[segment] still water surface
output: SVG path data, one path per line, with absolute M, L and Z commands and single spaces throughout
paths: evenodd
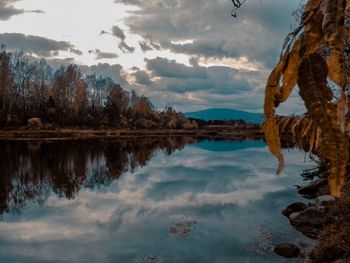
M 228 263 L 235 262 L 295 262 L 275 256 L 271 249 L 275 243 L 286 241 L 309 242 L 294 230 L 280 212 L 285 206 L 300 199 L 293 186 L 302 183 L 301 170 L 314 166 L 312 162 L 304 162 L 304 154 L 296 150 L 286 152 L 287 165 L 283 174 L 277 178 L 274 174 L 277 165 L 275 160 L 268 152 L 264 143 L 260 141 L 199 141 L 189 138 L 168 138 L 155 140 L 150 139 L 116 142 L 0 142 L 1 155 L 0 160 L 0 262 L 154 262 Z

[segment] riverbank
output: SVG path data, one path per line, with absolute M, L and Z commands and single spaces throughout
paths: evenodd
M 327 219 L 327 223 L 322 228 L 318 236 L 318 242 L 315 248 L 310 252 L 310 261 L 313 263 L 324 263 L 328 262 L 339 263 L 346 263 L 350 262 L 350 190 L 349 192 L 350 183 L 348 183 L 341 198 L 335 201 L 324 205 L 324 209 Z
M 329 195 L 328 181 L 322 173 L 316 177 L 318 178 L 307 185 L 298 189 L 298 193 L 306 198 L 310 199 L 310 203 L 307 204 L 299 202 L 291 204 L 282 211 L 282 214 L 289 218 L 290 223 L 296 230 L 309 237 L 317 241 L 316 246 L 307 252 L 293 244 L 288 243 L 284 244 L 280 244 L 275 247 L 275 252 L 281 256 L 290 257 L 304 257 L 304 262 L 311 263 L 346 263 L 350 262 L 350 181 L 345 186 L 341 198 L 337 199 Z
M 59 140 L 72 139 L 76 140 L 85 139 L 112 139 L 136 137 L 182 136 L 207 137 L 222 139 L 262 139 L 263 135 L 260 129 L 251 129 L 247 130 L 239 129 L 217 129 L 219 130 L 207 129 L 181 130 L 164 129 L 156 130 L 145 130 L 141 129 L 137 130 L 127 130 L 125 129 L 121 130 L 113 129 L 99 130 L 77 129 L 57 129 L 55 130 L 0 130 L 0 140 L 17 140 L 36 139 Z

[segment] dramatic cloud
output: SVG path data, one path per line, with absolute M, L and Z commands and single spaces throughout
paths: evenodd
M 157 42 L 164 48 L 179 53 L 209 57 L 228 57 L 233 58 L 246 57 L 250 60 L 262 62 L 269 67 L 276 60 L 284 37 L 289 30 L 292 22 L 291 11 L 296 5 L 294 0 L 279 1 L 267 0 L 262 3 L 258 1 L 249 1 L 236 19 L 229 16 L 233 4 L 229 1 L 181 0 L 175 1 L 162 0 L 156 1 L 124 0 L 117 0 L 114 2 L 138 6 L 139 10 L 133 12 L 126 22 L 131 32 L 141 35 L 146 41 Z M 144 49 L 150 46 L 143 45 Z
M 103 52 L 98 49 L 94 49 L 96 50 L 89 50 L 89 54 L 95 54 L 95 58 L 96 60 L 105 59 L 110 59 L 117 58 L 118 56 L 118 55 L 114 53 L 104 52 Z
M 134 90 L 151 98 L 152 102 L 159 108 L 164 108 L 167 104 L 186 112 L 202 108 L 217 107 L 233 108 L 256 112 L 261 112 L 263 106 L 265 81 L 265 76 L 268 72 L 262 71 L 256 72 L 252 71 L 221 66 L 212 66 L 206 67 L 198 65 L 197 57 L 191 58 L 192 67 L 174 61 L 159 57 L 154 59 L 146 59 L 146 70 L 135 67 L 129 70 L 125 69 L 120 64 L 111 65 L 106 63 L 89 66 L 81 65 L 79 67 L 82 73 L 88 75 L 94 74 L 105 77 L 109 77 L 129 91 Z M 297 92 L 294 93 L 288 103 L 281 105 L 282 112 L 296 113 L 302 113 L 304 110 L 302 103 L 297 97 Z M 59 59 L 48 59 L 48 63 L 55 68 L 62 64 L 65 65 L 75 63 L 74 59 L 57 60 Z M 296 112 L 296 109 L 302 109 Z
M 118 46 L 122 51 L 126 53 L 130 53 L 134 52 L 135 48 L 134 47 L 130 47 L 126 42 L 125 43 L 126 37 L 123 30 L 117 26 L 113 26 L 112 29 L 112 35 L 119 39 L 120 41 L 119 45 Z M 101 34 L 103 32 L 102 30 Z
M 135 83 L 147 94 L 159 102 L 165 101 L 182 110 L 215 107 L 226 107 L 254 111 L 262 111 L 264 95 L 264 89 L 267 77 L 279 56 L 284 38 L 290 30 L 291 25 L 295 23 L 291 12 L 299 4 L 294 0 L 278 1 L 274 0 L 256 1 L 247 1 L 244 8 L 240 10 L 237 18 L 232 18 L 230 13 L 233 7 L 231 1 L 181 0 L 174 1 L 166 0 L 149 1 L 133 0 L 115 0 L 116 3 L 133 6 L 137 8 L 130 13 L 125 22 L 130 32 L 140 36 L 144 39 L 138 43 L 143 52 L 161 50 L 189 56 L 189 66 L 164 58 L 145 59 L 147 70 L 134 73 Z M 295 98 L 293 103 L 288 103 L 284 109 L 295 110 L 300 107 Z
M 0 37 L 0 44 L 6 44 L 8 50 L 22 50 L 35 58 L 45 56 L 51 65 L 78 63 L 86 74 L 94 73 L 111 77 L 127 89 L 134 89 L 147 96 L 160 108 L 169 103 L 178 110 L 189 111 L 212 107 L 224 107 L 255 111 L 262 111 L 266 80 L 272 68 L 278 59 L 284 38 L 290 30 L 293 23 L 292 10 L 298 6 L 299 1 L 295 0 L 255 0 L 247 1 L 236 18 L 231 17 L 232 4 L 230 0 L 215 1 L 199 0 L 127 0 L 89 1 L 83 13 L 74 25 L 65 20 L 58 24 L 54 15 L 67 11 L 67 17 L 75 17 L 80 4 L 67 1 L 60 2 L 60 10 L 56 9 L 43 0 L 35 0 L 36 4 L 25 1 L 7 0 L 0 0 L 0 20 L 8 19 L 12 15 L 28 12 L 42 13 L 39 9 L 43 8 L 45 15 L 29 15 L 21 16 L 25 22 L 16 21 L 15 25 L 10 23 L 18 19 L 4 21 Z M 301 104 L 294 95 L 292 100 L 288 101 L 284 109 L 295 113 Z M 104 15 L 92 20 L 98 7 Z M 109 64 L 97 64 L 108 60 Z M 116 46 L 121 50 L 114 53 Z M 96 39 L 99 33 L 104 36 Z M 59 0 L 49 0 L 54 3 Z
M 4 33 L 0 35 L 0 44 L 6 45 L 6 49 L 11 51 L 16 50 L 21 50 L 31 55 L 36 55 L 45 57 L 49 57 L 56 56 L 59 51 L 68 51 L 78 55 L 82 55 L 81 51 L 76 49 L 73 45 L 68 42 L 62 41 L 57 41 L 50 39 L 38 36 L 34 36 L 21 34 L 17 33 Z
M 158 57 L 154 59 L 146 59 L 146 70 L 134 69 L 132 76 L 134 79 L 134 84 L 128 84 L 133 88 L 152 98 L 156 105 L 163 107 L 168 104 L 176 108 L 186 111 L 192 108 L 220 107 L 235 107 L 247 110 L 259 111 L 262 107 L 263 95 L 263 84 L 256 81 L 251 81 L 249 71 L 240 70 L 222 66 L 211 66 L 209 67 L 199 66 L 195 57 L 191 59 L 192 66 L 187 66 L 176 61 Z

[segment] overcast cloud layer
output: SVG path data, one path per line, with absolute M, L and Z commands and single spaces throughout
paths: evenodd
M 258 112 L 262 111 L 264 87 L 268 74 L 278 59 L 283 40 L 294 22 L 292 12 L 298 5 L 299 0 L 249 0 L 239 12 L 237 19 L 230 16 L 232 5 L 230 0 L 209 1 L 205 0 L 114 0 L 114 5 L 124 10 L 130 10 L 115 16 L 115 23 L 100 28 L 99 35 L 91 31 L 90 48 L 86 50 L 65 36 L 64 41 L 60 35 L 38 36 L 16 32 L 0 32 L 0 42 L 5 44 L 9 50 L 22 49 L 31 54 L 47 57 L 56 65 L 61 61 L 65 63 L 75 61 L 84 64 L 84 57 L 90 56 L 94 59 L 96 66 L 81 65 L 83 72 L 100 74 L 111 77 L 128 89 L 135 89 L 149 97 L 159 109 L 168 104 L 183 112 L 213 107 L 225 107 Z M 0 21 L 25 12 L 16 6 L 16 1 L 0 1 Z M 294 97 L 282 110 L 292 112 L 300 110 L 300 102 Z M 97 41 L 108 41 L 113 44 L 113 50 L 105 50 Z M 26 10 L 41 10 L 41 6 L 34 6 Z M 44 9 L 45 15 L 50 16 L 57 15 Z M 83 27 L 79 30 L 87 30 L 87 35 L 90 29 Z M 97 24 L 99 19 L 95 16 L 94 20 Z M 98 9 L 99 1 L 94 0 Z M 135 67 L 129 67 L 135 61 Z M 21 0 L 24 3 L 32 0 Z M 44 22 L 46 16 L 41 16 Z M 114 14 L 100 14 L 103 16 Z M 81 20 L 85 20 L 82 14 Z M 54 2 L 59 0 L 48 0 Z M 84 21 L 78 23 L 83 25 Z M 80 9 L 75 12 L 80 13 Z

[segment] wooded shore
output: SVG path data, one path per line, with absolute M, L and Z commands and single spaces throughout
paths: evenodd
M 154 130 L 138 129 L 137 130 L 117 129 L 94 130 L 88 129 L 67 129 L 45 130 L 29 130 L 25 129 L 21 130 L 20 129 L 12 130 L 0 130 L 0 140 L 40 139 L 47 140 L 82 139 L 113 139 L 139 137 L 178 136 L 183 136 L 206 137 L 222 139 L 235 139 L 239 140 L 248 139 L 263 139 L 263 134 L 259 127 L 255 129 L 220 129 L 216 130 L 212 129 L 179 130 L 165 129 Z

